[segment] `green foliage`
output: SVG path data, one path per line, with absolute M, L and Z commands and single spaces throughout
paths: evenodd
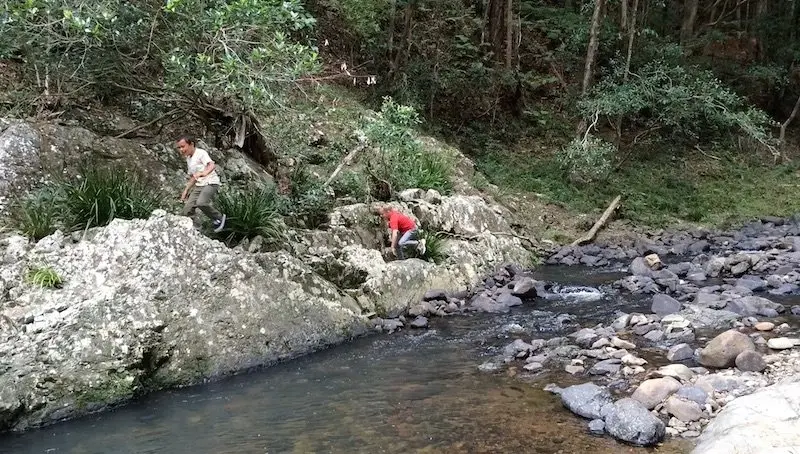
M 334 202 L 333 195 L 329 188 L 322 187 L 322 182 L 311 173 L 306 166 L 300 164 L 294 170 L 291 176 L 291 191 L 287 203 L 284 204 L 283 213 L 289 220 L 298 226 L 311 229 L 320 227 L 328 222 L 329 214 Z
M 421 258 L 434 263 L 439 264 L 443 262 L 447 258 L 447 254 L 445 252 L 445 246 L 444 239 L 440 234 L 426 230 L 421 230 L 420 238 L 426 240 L 426 251 Z
M 667 65 L 662 61 L 655 61 L 646 64 L 630 77 L 628 81 L 624 81 L 624 69 L 620 69 L 599 83 L 592 92 L 592 96 L 579 104 L 585 115 L 597 114 L 614 118 L 621 117 L 639 124 L 644 128 L 662 129 L 664 135 L 683 140 L 710 140 L 728 135 L 734 129 L 770 148 L 775 147 L 768 128 L 773 123 L 763 111 L 747 105 L 744 99 L 726 87 L 708 71 L 699 71 L 684 67 Z
M 58 185 L 60 211 L 64 215 L 63 221 L 67 229 L 72 230 L 108 225 L 114 218 L 127 219 L 146 218 L 164 202 L 160 192 L 151 188 L 139 175 L 119 170 L 106 170 L 96 167 L 86 167 L 76 179 L 62 181 Z
M 51 267 L 43 266 L 30 269 L 25 277 L 25 281 L 30 284 L 45 288 L 61 288 L 63 285 L 63 281 L 59 274 Z
M 418 125 L 421 121 L 416 111 L 411 107 L 397 104 L 390 98 L 386 98 L 381 109 L 381 117 L 367 125 L 365 133 L 369 140 L 379 149 L 378 164 L 379 176 L 390 183 L 395 191 L 411 188 L 434 189 L 442 193 L 449 193 L 452 189 L 452 158 L 442 153 L 428 151 L 415 136 L 412 126 Z
M 345 171 L 338 175 L 331 184 L 333 190 L 336 197 L 351 197 L 360 202 L 364 202 L 368 200 L 369 196 L 369 184 L 361 173 L 353 171 Z
M 11 215 L 11 224 L 15 226 L 22 234 L 36 241 L 53 233 L 58 229 L 58 217 L 59 213 L 57 205 L 57 197 L 50 188 L 46 188 L 37 193 L 31 194 L 12 206 Z
M 71 231 L 106 225 L 116 218 L 127 219 L 146 218 L 156 209 L 160 208 L 164 201 L 160 192 L 151 188 L 139 175 L 118 169 L 104 169 L 87 167 L 71 180 L 64 180 L 45 186 L 13 206 L 10 225 L 36 241 L 52 233 L 57 229 Z
M 112 99 L 122 91 L 159 91 L 152 87 L 164 87 L 168 98 L 202 101 L 236 112 L 269 110 L 279 103 L 283 91 L 299 78 L 319 68 L 316 49 L 304 42 L 315 23 L 299 0 L 213 0 L 205 2 L 170 0 L 166 2 L 131 2 L 120 0 L 0 0 L 0 33 L 4 38 L 0 44 L 0 58 L 16 58 L 24 62 L 27 73 L 32 81 L 47 77 L 51 91 L 64 98 L 81 96 L 89 92 L 102 99 Z
M 615 147 L 610 143 L 587 133 L 586 138 L 573 140 L 556 155 L 557 163 L 568 173 L 572 181 L 579 183 L 588 183 L 605 179 L 612 169 L 611 163 L 615 153 Z
M 260 235 L 267 243 L 280 243 L 285 240 L 284 225 L 280 213 L 284 202 L 277 193 L 274 186 L 270 185 L 252 184 L 243 189 L 228 189 L 221 192 L 216 202 L 218 209 L 227 215 L 225 229 L 218 235 L 230 243 L 238 242 L 246 238 L 251 239 Z

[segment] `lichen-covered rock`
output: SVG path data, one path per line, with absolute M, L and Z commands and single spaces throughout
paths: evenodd
M 302 354 L 343 340 L 368 328 L 358 303 L 285 252 L 252 255 L 230 249 L 195 232 L 189 219 L 157 212 L 149 220 L 117 221 L 95 232 L 90 239 L 72 245 L 60 235 L 49 236 L 25 254 L 20 262 L 3 266 L 0 274 L 13 283 L 11 300 L 0 307 L 0 319 L 13 321 L 13 329 L 0 330 L 0 398 L 0 429 L 20 429 L 74 415 L 131 397 L 139 391 L 188 384 Z M 23 272 L 35 263 L 50 266 L 64 279 L 63 288 L 54 290 L 37 289 L 23 282 Z

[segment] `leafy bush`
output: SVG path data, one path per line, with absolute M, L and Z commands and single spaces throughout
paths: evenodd
M 362 175 L 353 171 L 345 171 L 340 174 L 331 184 L 333 190 L 336 197 L 344 197 L 348 196 L 354 198 L 357 202 L 362 202 L 366 201 L 369 195 L 369 187 L 368 183 Z
M 615 150 L 613 145 L 588 133 L 583 139 L 577 138 L 573 140 L 565 147 L 558 152 L 556 158 L 560 166 L 566 171 L 573 182 L 587 183 L 605 179 L 612 169 L 611 163 Z
M 11 224 L 15 226 L 21 233 L 30 238 L 37 241 L 53 233 L 57 230 L 59 221 L 58 216 L 59 215 L 56 196 L 50 188 L 47 188 L 37 193 L 32 194 L 21 200 L 12 207 L 11 214 Z
M 38 267 L 30 269 L 25 277 L 25 282 L 44 288 L 61 288 L 63 284 L 63 280 L 57 272 L 50 267 Z
M 707 140 L 728 135 L 733 128 L 770 149 L 774 147 L 768 127 L 773 123 L 764 112 L 748 105 L 743 98 L 726 87 L 709 72 L 667 64 L 660 60 L 646 63 L 626 82 L 624 76 L 624 68 L 618 66 L 615 72 L 600 82 L 592 92 L 592 96 L 579 104 L 585 115 L 598 115 L 635 121 L 642 130 L 659 130 L 678 139 Z
M 58 183 L 58 193 L 60 197 L 58 204 L 63 215 L 65 228 L 72 230 L 106 225 L 116 218 L 126 219 L 147 218 L 153 211 L 161 206 L 163 199 L 158 191 L 151 188 L 138 175 L 117 170 L 106 170 L 94 167 L 90 167 L 80 172 L 80 178 Z
M 12 58 L 23 62 L 33 90 L 40 94 L 45 83 L 51 95 L 75 101 L 89 92 L 101 99 L 114 99 L 121 93 L 152 92 L 153 96 L 174 99 L 196 107 L 210 104 L 234 113 L 265 111 L 276 105 L 286 88 L 299 78 L 319 69 L 316 49 L 304 43 L 316 20 L 305 11 L 301 0 L 211 0 L 203 2 L 180 0 L 131 2 L 122 0 L 0 0 L 0 58 Z
M 452 190 L 451 176 L 453 163 L 448 155 L 428 152 L 416 138 L 412 128 L 421 122 L 418 114 L 412 107 L 400 105 L 387 96 L 382 106 L 380 118 L 370 123 L 366 128 L 366 134 L 372 143 L 379 148 L 378 169 L 379 176 L 390 183 L 395 191 L 409 188 L 434 189 L 445 194 Z
M 217 208 L 227 216 L 225 228 L 219 235 L 229 242 L 235 242 L 260 236 L 267 242 L 277 243 L 285 239 L 283 222 L 280 213 L 283 202 L 272 185 L 252 185 L 242 190 L 229 189 L 221 192 L 216 202 Z
M 439 234 L 422 229 L 420 237 L 426 241 L 426 251 L 421 258 L 439 264 L 448 256 L 444 251 L 444 238 Z
M 333 206 L 334 201 L 331 192 L 314 176 L 308 170 L 302 163 L 296 167 L 291 176 L 291 191 L 287 202 L 284 206 L 283 213 L 298 225 L 305 228 L 316 228 L 328 223 L 329 213 Z

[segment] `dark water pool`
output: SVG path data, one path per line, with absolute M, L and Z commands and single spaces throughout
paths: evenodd
M 678 441 L 650 450 L 622 445 L 610 439 L 590 437 L 586 432 L 586 422 L 564 410 L 557 398 L 541 390 L 549 381 L 564 383 L 564 376 L 535 376 L 525 381 L 513 376 L 515 371 L 492 374 L 479 372 L 477 366 L 491 357 L 493 349 L 508 343 L 500 327 L 514 322 L 533 332 L 535 337 L 559 334 L 553 326 L 553 316 L 542 311 L 577 313 L 582 318 L 602 317 L 637 303 L 616 298 L 588 303 L 550 302 L 524 306 L 510 314 L 495 316 L 481 315 L 433 319 L 430 330 L 373 336 L 257 372 L 206 385 L 155 394 L 118 409 L 18 435 L 0 437 L 0 453 L 362 453 L 569 453 L 688 452 L 691 446 Z M 590 280 L 579 269 L 571 274 L 547 268 L 547 273 L 557 273 L 560 281 L 594 286 L 617 278 L 593 273 Z

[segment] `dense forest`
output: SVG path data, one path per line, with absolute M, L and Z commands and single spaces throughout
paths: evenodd
M 139 122 L 156 122 L 181 111 L 217 134 L 220 141 L 248 148 L 256 157 L 283 153 L 280 121 L 300 100 L 315 100 L 319 87 L 337 87 L 377 108 L 387 96 L 419 113 L 426 132 L 445 138 L 469 153 L 491 180 L 505 188 L 539 193 L 551 200 L 585 210 L 600 207 L 616 193 L 625 193 L 627 217 L 642 222 L 663 222 L 667 217 L 700 221 L 721 221 L 710 212 L 736 211 L 741 216 L 796 210 L 794 121 L 800 107 L 800 79 L 797 29 L 800 7 L 795 0 L 593 0 L 536 1 L 532 0 L 147 0 L 0 0 L 0 82 L 6 86 L 0 96 L 0 115 L 52 117 L 89 104 L 115 106 Z

